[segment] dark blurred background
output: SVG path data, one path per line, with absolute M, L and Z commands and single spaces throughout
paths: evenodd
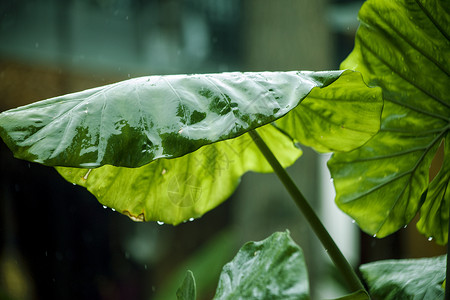
M 239 71 L 315 70 L 338 69 L 340 63 L 351 51 L 357 24 L 356 15 L 362 1 L 254 0 L 64 0 L 1 0 L 0 5 L 0 111 L 48 98 L 142 75 Z M 314 298 L 336 297 L 345 292 L 338 275 L 300 214 L 273 174 L 246 174 L 232 198 L 199 219 L 176 227 L 151 223 L 135 223 L 125 216 L 104 208 L 84 189 L 64 181 L 54 169 L 14 159 L 11 152 L 0 141 L 0 299 L 173 299 L 187 269 L 191 269 L 196 277 L 200 299 L 210 299 L 214 294 L 221 268 L 245 241 L 264 239 L 274 231 L 288 229 L 305 252 Z M 417 233 L 413 225 L 388 238 L 379 240 L 361 233 L 349 218 L 337 212 L 333 202 L 333 192 L 325 165 L 328 155 L 319 155 L 305 147 L 303 156 L 289 171 L 320 214 L 333 236 L 354 265 L 379 259 L 436 255 L 445 251 Z

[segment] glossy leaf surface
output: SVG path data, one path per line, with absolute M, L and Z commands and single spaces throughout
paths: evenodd
M 249 242 L 242 247 L 232 261 L 224 266 L 220 277 L 219 282 L 214 299 L 219 300 L 231 299 L 235 300 L 244 299 L 263 299 L 272 300 L 281 299 L 285 300 L 294 299 L 298 300 L 305 299 L 309 299 L 309 286 L 307 272 L 302 251 L 290 237 L 288 232 L 283 233 L 275 233 L 265 240 L 258 242 Z
M 429 169 L 438 148 L 443 140 L 448 140 L 450 116 L 450 42 L 448 38 L 450 33 L 450 2 L 446 1 L 367 1 L 360 10 L 359 16 L 361 24 L 358 30 L 354 50 L 340 67 L 360 71 L 369 86 L 380 86 L 383 90 L 384 104 L 380 132 L 364 146 L 348 153 L 336 153 L 329 162 L 329 166 L 337 193 L 336 201 L 339 207 L 353 218 L 363 230 L 377 237 L 383 237 L 394 232 L 410 222 L 421 208 L 422 219 L 418 227 L 428 236 L 435 236 L 438 243 L 443 244 L 447 242 L 448 207 L 449 197 L 445 191 L 448 185 L 449 173 L 444 171 L 429 185 Z M 420 198 L 428 190 L 424 206 Z
M 390 300 L 399 299 L 418 299 L 429 300 L 444 299 L 444 290 L 441 285 L 445 278 L 446 268 L 446 256 L 417 259 L 388 260 L 365 264 L 360 267 L 361 272 L 369 288 L 369 293 L 378 299 Z
M 276 121 L 277 125 L 292 137 L 304 145 L 310 146 L 320 152 L 350 151 L 362 145 L 379 131 L 382 106 L 381 89 L 377 88 L 368 89 L 362 82 L 361 74 L 355 72 L 339 78 L 331 85 L 326 88 L 326 95 L 323 90 L 315 89 L 303 100 L 299 108 L 293 110 L 284 117 Z
M 325 115 L 314 119 L 308 118 L 296 125 L 296 131 L 310 130 L 304 126 L 313 121 L 323 125 L 323 135 L 328 135 L 329 128 L 324 120 L 336 113 L 336 107 L 344 104 L 341 114 L 349 119 L 354 112 L 342 101 L 335 101 L 336 88 L 348 91 L 357 100 L 368 94 L 373 95 L 374 89 L 367 88 L 359 74 L 351 71 L 332 71 L 334 72 L 233 73 L 202 75 L 155 76 L 139 78 L 39 102 L 0 114 L 0 134 L 17 157 L 49 165 L 62 166 L 56 168 L 68 181 L 85 187 L 97 197 L 100 202 L 138 221 L 151 220 L 173 224 L 199 217 L 229 197 L 238 184 L 241 176 L 247 171 L 270 172 L 270 167 L 245 132 L 280 118 L 291 110 L 302 110 L 301 102 L 314 87 L 321 87 L 315 97 L 322 99 L 315 107 Z M 281 131 L 269 124 L 258 130 L 284 167 L 290 166 L 302 153 L 282 130 L 292 132 L 293 126 L 280 124 Z M 334 129 L 333 133 L 352 142 L 346 143 L 339 139 L 336 144 L 357 147 L 366 142 L 379 128 L 378 120 L 381 108 L 381 98 L 369 100 L 367 107 L 357 104 L 357 111 L 366 115 L 363 135 L 358 133 L 356 140 L 352 131 Z M 66 167 L 92 167 L 92 169 Z M 374 101 L 379 107 L 374 111 Z
M 278 119 L 299 104 L 312 88 L 325 86 L 333 82 L 341 75 L 342 71 L 318 72 L 292 72 L 231 73 L 196 75 L 175 75 L 142 77 L 38 102 L 4 112 L 0 116 L 0 134 L 5 142 L 18 158 L 53 166 L 63 166 L 93 168 L 108 164 L 123 167 L 139 167 L 159 158 L 174 158 L 190 153 L 207 144 L 236 137 L 250 130 Z
M 196 285 L 194 276 L 192 272 L 193 271 L 188 270 L 180 288 L 176 291 L 177 300 L 196 300 Z

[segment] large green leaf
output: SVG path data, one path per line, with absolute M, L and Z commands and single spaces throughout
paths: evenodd
M 389 300 L 402 299 L 412 299 L 431 300 L 444 299 L 444 290 L 441 285 L 445 278 L 446 268 L 446 256 L 439 256 L 441 257 L 416 259 L 388 260 L 365 264 L 360 267 L 361 272 L 368 286 L 371 296 L 377 299 Z
M 262 299 L 272 300 L 281 299 L 286 300 L 293 299 L 298 300 L 305 299 L 309 299 L 309 287 L 307 271 L 302 251 L 290 237 L 288 232 L 281 233 L 273 233 L 269 238 L 259 242 L 249 242 L 242 247 L 232 261 L 225 265 L 222 271 L 214 299 L 221 300 L 230 299 L 234 300 L 245 299 Z
M 36 162 L 51 166 L 63 166 L 93 168 L 108 164 L 123 167 L 139 167 L 159 158 L 172 158 L 181 156 L 194 151 L 202 146 L 218 141 L 236 137 L 250 130 L 278 119 L 297 106 L 312 88 L 327 86 L 341 76 L 342 71 L 318 72 L 293 72 L 232 73 L 193 75 L 174 75 L 141 77 L 97 88 L 50 99 L 4 112 L 0 115 L 0 134 L 5 142 L 18 158 Z
M 301 102 L 316 86 L 320 92 L 313 90 L 316 99 L 321 99 L 315 107 L 317 119 L 307 118 L 296 126 L 297 131 L 308 131 L 310 121 L 323 125 L 322 135 L 329 136 L 329 126 L 323 121 L 338 113 L 351 119 L 351 114 L 358 112 L 366 116 L 358 126 L 362 126 L 364 133 L 346 130 L 344 123 L 331 133 L 342 138 L 335 142 L 337 149 L 341 143 L 347 147 L 357 147 L 366 142 L 378 129 L 382 102 L 380 97 L 372 99 L 374 90 L 365 85 L 359 73 L 348 71 L 331 71 L 333 72 L 236 73 L 201 75 L 154 76 L 139 78 L 39 102 L 0 114 L 0 134 L 17 157 L 49 165 L 60 166 L 58 170 L 68 181 L 85 187 L 97 197 L 101 203 L 129 216 L 135 220 L 154 220 L 174 224 L 200 216 L 229 197 L 238 184 L 241 176 L 247 171 L 270 172 L 271 168 L 245 132 L 278 119 L 291 110 L 302 110 Z M 285 132 L 292 133 L 292 128 L 281 123 L 276 128 L 270 124 L 257 129 L 285 167 L 293 163 L 302 154 Z M 335 101 L 336 88 L 348 91 L 354 104 L 350 110 L 345 101 Z M 339 105 L 345 106 L 345 111 L 339 112 Z M 297 112 L 295 116 L 307 116 Z M 360 104 L 367 102 L 367 108 Z
M 170 159 L 159 159 L 138 168 L 129 168 L 107 165 L 94 169 L 89 170 L 76 168 L 57 167 L 58 172 L 68 181 L 85 187 L 103 204 L 131 217 L 134 221 L 147 221 L 152 220 L 176 225 L 191 218 L 197 218 L 218 205 L 231 195 L 239 183 L 241 177 L 246 171 L 270 172 L 271 168 L 247 133 L 237 138 L 214 143 L 181 157 Z M 284 166 L 290 165 L 301 155 L 301 151 L 293 146 L 293 142 L 271 125 L 266 125 L 258 130 L 273 151 L 280 151 L 279 159 Z
M 380 132 L 364 146 L 351 152 L 335 154 L 329 162 L 329 166 L 337 193 L 336 201 L 339 207 L 353 218 L 363 230 L 378 237 L 383 237 L 392 233 L 409 223 L 422 206 L 421 215 L 428 219 L 420 222 L 421 229 L 427 236 L 435 236 L 438 243 L 447 243 L 448 211 L 449 194 L 437 191 L 445 191 L 449 181 L 449 172 L 442 171 L 439 176 L 430 186 L 429 173 L 430 165 L 441 142 L 449 139 L 450 105 L 450 42 L 448 38 L 450 31 L 450 1 L 401 1 L 384 0 L 380 1 L 367 1 L 360 10 L 359 16 L 361 24 L 358 30 L 354 50 L 344 62 L 341 67 L 360 71 L 369 86 L 379 86 L 383 89 L 384 104 Z M 423 207 L 421 197 L 428 189 L 428 193 Z M 446 162 L 450 158 L 446 150 Z

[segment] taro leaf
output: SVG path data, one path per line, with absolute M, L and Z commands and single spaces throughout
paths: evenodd
M 365 85 L 361 84 L 361 74 L 357 72 L 341 77 L 326 89 L 327 93 L 325 98 L 322 90 L 314 89 L 302 102 L 299 108 L 292 111 L 284 117 L 275 122 L 278 126 L 302 144 L 312 147 L 316 150 L 321 152 L 350 151 L 361 145 L 379 131 L 380 122 L 379 116 L 382 108 L 381 92 L 379 88 L 368 89 Z
M 326 106 L 340 106 L 343 101 L 333 101 L 336 94 L 335 89 L 326 89 L 339 78 L 349 78 L 335 83 L 339 87 L 353 94 L 354 99 L 360 99 L 365 92 L 371 96 L 374 91 L 364 84 L 360 75 L 352 71 L 333 71 L 329 72 L 276 72 L 157 76 L 143 77 L 47 100 L 4 112 L 0 116 L 0 135 L 17 157 L 57 167 L 58 171 L 70 182 L 84 186 L 97 197 L 100 202 L 125 214 L 136 220 L 155 220 L 175 224 L 201 215 L 219 204 L 232 194 L 243 174 L 248 171 L 269 172 L 271 168 L 245 133 L 282 117 L 292 109 L 302 109 L 300 103 L 314 87 L 321 87 L 314 97 L 329 100 L 320 102 L 315 110 L 324 112 L 324 118 L 333 114 L 334 110 L 327 110 Z M 271 147 L 284 167 L 293 163 L 301 153 L 283 131 L 268 125 L 260 128 L 260 133 Z M 359 111 L 365 107 L 359 105 L 357 111 L 366 116 L 367 125 L 360 124 L 366 132 L 355 139 L 352 132 L 343 129 L 333 133 L 343 138 L 348 137 L 354 147 L 362 146 L 379 128 L 379 123 L 371 120 L 378 120 L 381 108 L 381 99 L 377 98 L 378 110 L 374 110 L 372 101 L 368 102 L 367 113 Z M 347 87 L 349 80 L 358 86 Z M 298 130 L 309 130 L 300 124 Z M 325 125 L 323 131 L 329 131 Z
M 442 284 L 446 275 L 446 256 L 439 256 L 441 257 L 414 259 L 388 260 L 361 265 L 360 270 L 368 286 L 370 294 L 376 299 L 390 300 L 399 299 L 418 299 L 429 300 L 444 299 L 444 291 Z
M 335 154 L 329 162 L 329 166 L 337 193 L 336 200 L 339 207 L 353 218 L 363 230 L 378 237 L 383 237 L 394 232 L 410 222 L 422 206 L 421 215 L 427 218 L 419 223 L 420 230 L 429 236 L 436 235 L 436 241 L 441 244 L 447 243 L 449 195 L 445 191 L 449 181 L 449 172 L 442 171 L 434 184 L 429 185 L 429 168 L 438 147 L 444 139 L 448 140 L 450 116 L 450 42 L 448 38 L 450 31 L 450 1 L 398 1 L 387 0 L 383 1 L 367 1 L 362 7 L 359 14 L 361 24 L 356 36 L 355 49 L 340 67 L 354 69 L 361 72 L 369 86 L 380 86 L 383 91 L 384 105 L 380 132 L 364 146 L 351 152 Z M 420 198 L 429 189 L 423 207 Z M 446 162 L 450 158 L 446 150 Z
M 260 172 L 270 172 L 271 168 L 247 133 L 237 138 L 218 142 L 207 146 L 181 157 L 170 159 L 158 159 L 151 163 L 138 168 L 131 168 L 117 167 L 108 165 L 90 170 L 74 168 L 57 167 L 58 172 L 68 181 L 86 187 L 103 204 L 127 215 L 135 221 L 147 221 L 152 220 L 176 225 L 191 218 L 197 218 L 218 205 L 229 197 L 239 184 L 240 176 L 250 170 Z M 279 158 L 284 167 L 292 164 L 301 154 L 300 150 L 292 146 L 292 140 L 283 135 L 270 124 L 257 130 L 273 150 L 281 151 Z
M 217 300 L 231 299 L 235 300 L 242 299 L 266 299 L 270 300 L 283 299 L 283 300 L 294 299 L 298 300 L 305 299 L 309 299 L 309 287 L 307 271 L 302 251 L 290 237 L 288 232 L 278 232 L 273 234 L 265 240 L 258 242 L 249 242 L 242 247 L 232 261 L 225 265 L 220 276 L 218 285 L 214 299 Z
M 147 164 L 158 158 L 172 158 L 181 156 L 194 151 L 202 146 L 218 141 L 236 137 L 250 130 L 278 119 L 295 107 L 315 87 L 327 86 L 339 77 L 343 71 L 319 72 L 291 72 L 231 73 L 196 75 L 175 75 L 142 77 L 38 102 L 4 112 L 0 116 L 0 135 L 17 158 L 36 162 L 51 166 L 60 166 L 93 168 L 108 164 L 123 167 L 139 167 Z
M 196 285 L 194 276 L 192 272 L 193 271 L 188 270 L 180 288 L 176 291 L 177 300 L 196 300 Z

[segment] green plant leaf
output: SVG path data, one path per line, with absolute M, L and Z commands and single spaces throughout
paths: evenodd
M 440 243 L 444 243 L 447 239 L 447 227 L 449 218 L 450 190 L 450 182 L 449 178 L 450 170 L 450 139 L 446 138 L 444 141 L 444 160 L 438 174 L 436 176 L 431 182 L 426 196 L 426 200 L 420 210 L 421 217 L 417 224 L 417 227 L 420 232 L 430 237 L 429 239 L 435 238 Z
M 239 183 L 241 177 L 246 171 L 270 172 L 271 168 L 247 133 L 235 139 L 222 141 L 209 145 L 189 154 L 173 159 L 158 159 L 151 163 L 138 168 L 132 168 L 118 167 L 107 165 L 92 170 L 73 168 L 57 167 L 57 171 L 68 181 L 85 187 L 104 205 L 115 209 L 136 221 L 157 221 L 175 225 L 192 218 L 198 218 L 224 201 L 233 193 Z M 280 151 L 279 159 L 284 166 L 289 166 L 301 155 L 301 151 L 293 145 L 292 140 L 281 133 L 270 124 L 259 129 L 258 132 L 269 142 L 272 149 Z
M 354 97 L 360 97 L 364 88 L 370 96 L 374 91 L 365 85 L 360 75 L 352 71 L 332 71 L 328 72 L 292 72 L 232 73 L 200 75 L 153 76 L 140 78 L 50 99 L 0 113 L 0 135 L 17 157 L 57 167 L 58 172 L 70 182 L 86 187 L 102 203 L 138 221 L 151 220 L 174 224 L 199 217 L 229 197 L 238 184 L 241 176 L 247 171 L 268 172 L 272 170 L 246 132 L 261 126 L 258 130 L 285 168 L 290 165 L 302 154 L 285 131 L 292 133 L 292 127 L 264 125 L 282 117 L 291 110 L 302 110 L 301 102 L 316 86 L 321 93 L 313 92 L 316 98 L 329 99 L 329 104 L 322 100 L 317 111 L 322 110 L 325 118 L 330 115 L 325 106 L 339 106 L 343 101 L 334 101 L 336 90 L 325 88 L 335 82 L 340 89 L 356 92 Z M 332 131 L 342 137 L 348 135 L 354 147 L 360 146 L 379 129 L 378 121 L 381 108 L 381 99 L 377 98 L 378 110 L 374 110 L 373 103 L 369 103 L 365 119 L 369 125 L 360 124 L 366 132 L 355 141 L 354 134 L 343 129 L 343 134 Z M 299 131 L 310 129 L 304 125 L 315 120 L 307 119 L 295 128 Z M 326 135 L 330 127 L 324 126 L 322 135 Z M 356 83 L 348 88 L 349 81 Z
M 16 157 L 50 166 L 59 166 L 93 168 L 105 165 L 111 165 L 125 167 L 140 167 L 160 158 L 175 158 L 197 150 L 202 146 L 226 139 L 234 138 L 248 131 L 276 120 L 297 106 L 313 88 L 327 86 L 340 77 L 343 71 L 315 72 L 291 72 L 232 73 L 197 75 L 175 75 L 142 77 L 38 102 L 4 112 L 0 116 L 0 135 Z
M 351 294 L 338 298 L 332 300 L 370 300 L 370 298 L 366 291 L 362 290 L 355 292 Z
M 307 271 L 302 251 L 290 237 L 288 232 L 281 233 L 273 233 L 269 238 L 259 242 L 249 242 L 242 247 L 232 261 L 225 265 L 222 271 L 214 299 L 217 300 L 231 299 L 235 300 L 242 299 L 281 299 L 285 300 L 294 299 L 298 300 L 305 299 L 309 299 L 309 287 Z
M 195 279 L 193 273 L 189 270 L 188 270 L 180 288 L 176 291 L 177 300 L 195 300 L 197 296 L 196 295 L 196 286 Z
M 443 299 L 444 295 L 444 290 L 441 285 L 445 278 L 446 268 L 446 256 L 439 256 L 441 257 L 414 259 L 390 260 L 380 261 L 363 265 L 359 268 L 369 288 L 369 293 L 377 299 L 391 300 L 398 299 L 417 299 L 430 300 Z
M 350 68 L 361 72 L 369 86 L 380 86 L 383 91 L 384 104 L 380 132 L 364 146 L 348 153 L 336 153 L 328 163 L 337 193 L 336 202 L 341 209 L 355 219 L 363 230 L 377 237 L 383 237 L 392 233 L 409 223 L 421 207 L 421 214 L 429 220 L 421 222 L 421 229 L 427 236 L 435 236 L 438 243 L 443 244 L 447 242 L 448 212 L 449 193 L 440 193 L 448 187 L 449 173 L 442 172 L 437 181 L 429 186 L 429 168 L 437 149 L 443 140 L 447 140 L 450 126 L 450 43 L 448 38 L 450 31 L 450 2 L 446 1 L 367 1 L 362 7 L 359 14 L 361 24 L 357 33 L 354 50 L 342 64 L 341 68 Z M 424 207 L 420 198 L 428 190 Z
M 302 102 L 298 109 L 293 110 L 282 118 L 276 121 L 277 125 L 301 144 L 313 147 L 317 152 L 349 151 L 361 146 L 376 134 L 380 127 L 380 117 L 383 103 L 380 88 L 374 88 L 368 89 L 362 80 L 360 73 L 355 72 L 341 77 L 325 89 L 313 89 L 309 95 Z

